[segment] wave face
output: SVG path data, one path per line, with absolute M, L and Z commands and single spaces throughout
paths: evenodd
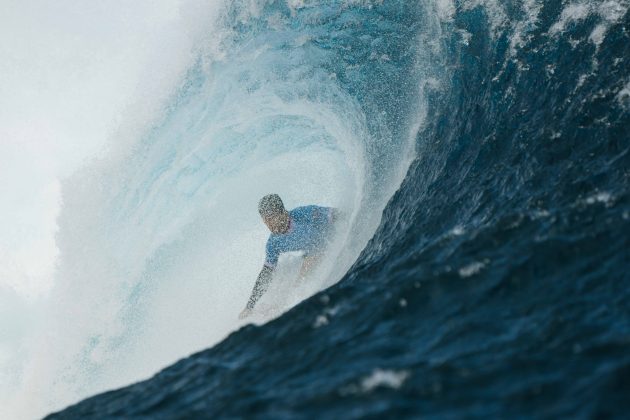
M 80 336 L 81 370 L 70 372 L 87 383 L 95 379 L 102 385 L 133 379 L 150 368 L 219 339 L 236 327 L 231 321 L 241 307 L 262 257 L 264 234 L 253 210 L 259 194 L 274 189 L 295 205 L 312 202 L 340 206 L 351 216 L 339 243 L 339 257 L 312 287 L 284 300 L 284 308 L 343 276 L 342 280 L 264 325 L 243 327 L 212 348 L 184 359 L 144 382 L 88 399 L 50 418 L 69 418 L 89 415 L 177 417 L 264 416 L 273 417 L 460 416 L 622 417 L 630 390 L 629 230 L 630 106 L 630 4 L 624 0 L 579 2 L 493 1 L 432 2 L 377 1 L 236 3 L 225 10 L 218 52 L 204 52 L 160 123 L 123 157 L 68 185 L 70 197 L 83 200 L 92 193 L 101 213 L 77 226 L 99 226 L 89 244 L 62 230 L 63 249 L 77 254 L 59 269 L 69 289 L 80 288 L 102 303 Z M 69 226 L 78 222 L 70 199 L 63 221 Z M 113 179 L 115 186 L 93 191 L 105 179 Z M 144 358 L 154 359 L 139 371 L 133 365 Z M 127 378 L 117 374 L 120 369 L 133 371 Z M 98 251 L 83 250 L 98 242 Z M 93 254 L 108 256 L 94 262 Z

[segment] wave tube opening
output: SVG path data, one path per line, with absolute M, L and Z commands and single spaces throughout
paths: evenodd
M 61 252 L 44 328 L 49 332 L 37 339 L 19 376 L 20 387 L 32 390 L 16 414 L 56 409 L 85 396 L 142 379 L 175 360 L 215 343 L 244 324 L 236 319 L 245 304 L 264 259 L 264 246 L 268 232 L 257 214 L 257 202 L 265 193 L 279 193 L 288 208 L 311 204 L 337 207 L 346 215 L 324 263 L 307 284 L 295 285 L 291 277 L 300 260 L 291 254 L 282 258 L 280 274 L 261 303 L 272 310 L 253 319 L 259 324 L 281 314 L 300 301 L 339 280 L 356 259 L 377 228 L 383 208 L 401 182 L 414 154 L 415 137 L 423 120 L 425 90 L 439 88 L 445 75 L 439 64 L 440 45 L 434 41 L 440 23 L 432 3 L 403 9 L 397 1 L 386 5 L 375 2 L 303 3 L 289 2 L 238 2 L 225 7 L 216 23 L 198 45 L 197 56 L 179 87 L 143 133 L 114 138 L 111 155 L 88 165 L 65 182 L 57 243 Z

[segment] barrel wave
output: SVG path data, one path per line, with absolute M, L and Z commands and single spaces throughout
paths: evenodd
M 53 324 L 59 338 L 48 342 L 38 386 L 57 385 L 42 401 L 40 410 L 57 410 L 84 397 L 144 379 L 170 363 L 206 347 L 144 381 L 86 399 L 49 418 L 144 416 L 160 418 L 217 417 L 270 417 L 459 416 L 621 417 L 628 409 L 630 362 L 629 250 L 630 186 L 630 3 L 624 0 L 573 2 L 511 1 L 432 1 L 246 1 L 226 4 L 199 44 L 197 57 L 163 111 L 141 135 L 118 143 L 109 157 L 89 165 L 66 183 L 58 242 L 62 254 L 56 278 Z M 290 207 L 306 204 L 335 205 L 347 216 L 326 261 L 308 284 L 293 285 L 289 269 L 266 298 L 269 310 L 244 327 L 236 321 L 263 260 L 266 232 L 256 213 L 256 201 L 267 192 L 278 192 Z

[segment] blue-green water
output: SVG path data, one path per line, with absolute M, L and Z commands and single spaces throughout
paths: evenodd
M 141 343 L 156 316 L 154 299 L 164 299 L 155 278 L 176 288 L 192 288 L 196 283 L 181 274 L 181 267 L 220 246 L 200 239 L 238 231 L 233 243 L 251 242 L 251 250 L 262 248 L 263 239 L 247 237 L 248 224 L 215 209 L 211 219 L 193 217 L 200 202 L 216 200 L 236 208 L 251 194 L 252 227 L 258 194 L 279 189 L 290 201 L 334 205 L 352 215 L 328 275 L 317 288 L 330 286 L 266 324 L 243 327 L 212 347 L 180 361 L 146 381 L 88 399 L 50 418 L 145 416 L 149 418 L 292 417 L 624 417 L 630 385 L 630 70 L 630 5 L 627 1 L 531 2 L 406 2 L 402 1 L 288 2 L 233 3 L 222 15 L 217 50 L 203 51 L 163 120 L 146 136 L 132 158 L 121 163 L 126 183 L 110 198 L 112 224 L 140 220 L 149 230 L 165 224 L 178 232 L 176 239 L 157 246 L 138 282 L 125 287 L 128 302 L 121 310 L 126 328 L 107 344 L 111 352 L 153 352 Z M 231 281 L 234 266 L 255 254 L 243 251 L 212 280 L 220 285 Z M 108 368 L 94 365 L 90 369 L 95 378 Z M 187 317 L 176 315 L 179 329 L 186 329 Z M 161 329 L 160 335 L 178 340 L 178 333 Z M 227 221 L 228 229 L 200 227 Z M 245 302 L 248 290 L 233 292 Z M 185 217 L 184 228 L 171 222 Z M 218 285 L 207 296 L 217 296 Z

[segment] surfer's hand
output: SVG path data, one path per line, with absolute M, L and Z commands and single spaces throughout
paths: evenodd
M 248 317 L 252 314 L 252 310 L 248 308 L 245 308 L 239 315 L 239 319 L 244 319 Z

